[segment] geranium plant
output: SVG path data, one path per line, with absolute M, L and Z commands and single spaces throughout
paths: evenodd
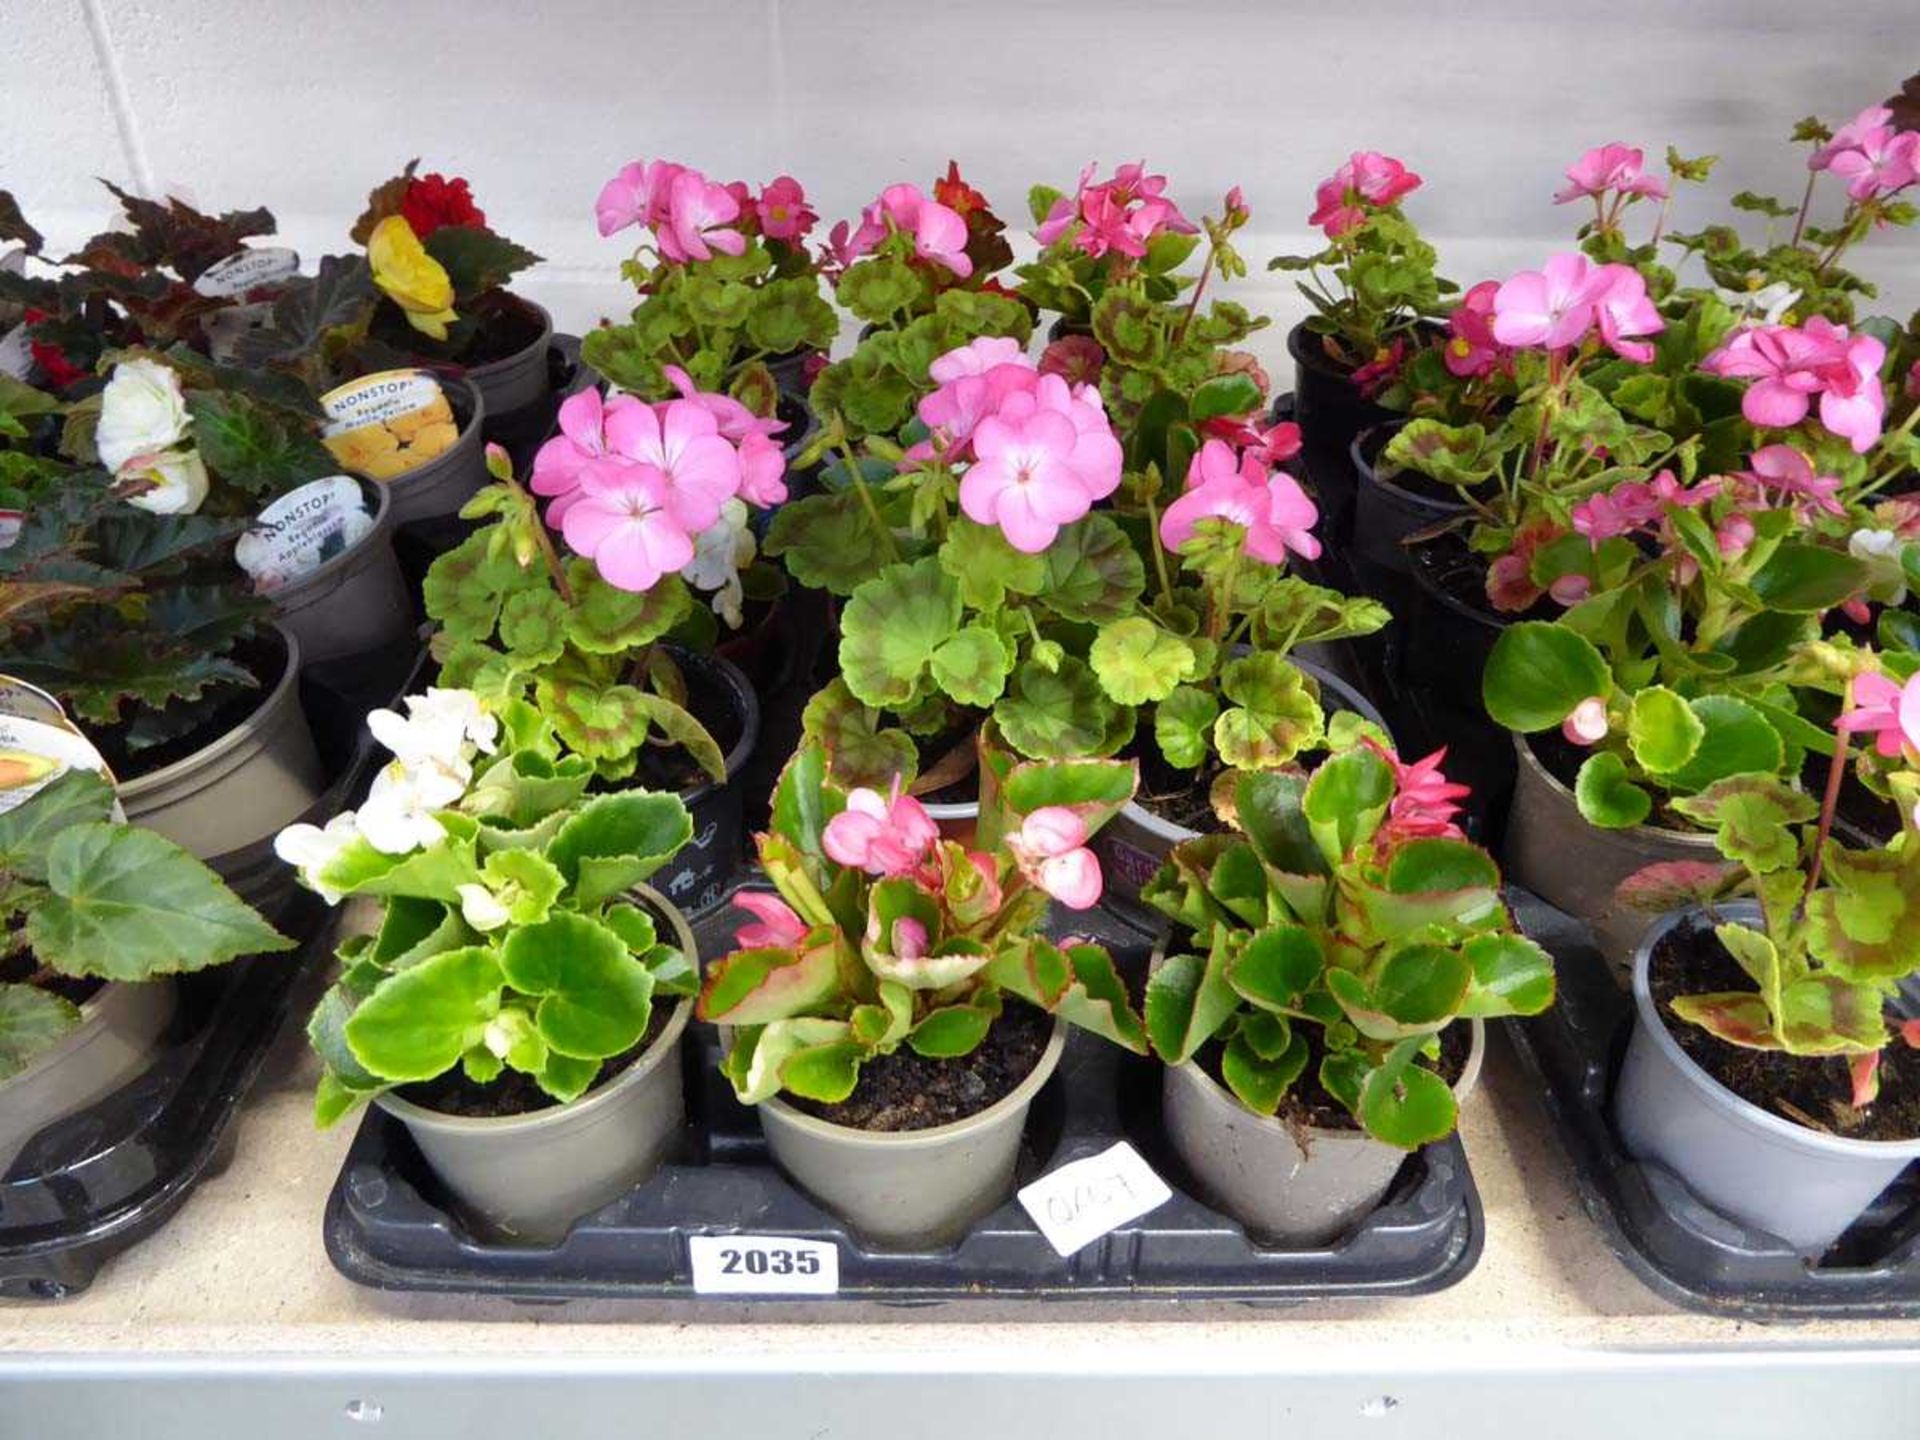
M 1214 801 L 1229 829 L 1177 845 L 1143 895 L 1174 920 L 1185 946 L 1172 949 L 1148 983 L 1145 1018 L 1154 1049 L 1169 1065 L 1202 1059 L 1250 1111 L 1279 1115 L 1312 1064 L 1320 1087 L 1349 1111 L 1359 1129 L 1388 1144 L 1409 1150 L 1452 1133 L 1458 1112 L 1451 1086 L 1435 1069 L 1442 1031 L 1458 1020 L 1539 1013 L 1553 1001 L 1553 961 L 1536 943 L 1516 933 L 1493 858 L 1464 839 L 1452 822 L 1467 787 L 1450 784 L 1439 771 L 1439 754 L 1407 765 L 1370 736 L 1329 756 L 1309 778 L 1293 770 L 1224 775 Z
M 778 386 L 767 362 L 827 349 L 837 334 L 839 320 L 821 292 L 819 269 L 805 242 L 817 219 L 798 180 L 782 174 L 753 194 L 744 182 L 716 183 L 689 166 L 658 160 L 630 162 L 605 184 L 596 203 L 596 219 L 604 237 L 639 225 L 651 236 L 621 268 L 642 295 L 627 324 L 596 328 L 583 339 L 582 358 L 615 385 L 649 400 L 667 399 L 675 385 L 667 370 L 680 368 L 703 390 L 731 394 L 761 415 L 773 415 Z
M 496 479 L 463 507 L 463 516 L 491 521 L 432 564 L 423 590 L 427 611 L 441 628 L 436 644 L 448 683 L 475 688 L 494 701 L 531 694 L 556 727 L 563 742 L 610 780 L 631 775 L 649 742 L 680 747 L 715 781 L 726 776 L 722 749 L 685 704 L 686 682 L 663 640 L 675 633 L 693 642 L 712 637 L 712 616 L 695 609 L 690 584 L 713 592 L 713 609 L 737 626 L 744 592 L 740 569 L 754 555 L 749 509 L 785 499 L 784 454 L 770 436 L 781 423 L 760 419 L 731 397 L 698 392 L 681 374 L 685 397 L 652 404 L 624 394 L 606 400 L 589 388 L 561 405 L 560 432 L 540 449 L 527 488 L 515 481 L 505 451 L 489 446 L 488 464 Z M 572 553 L 561 555 L 556 530 Z
M 1876 1099 L 1881 1052 L 1897 1039 L 1920 1049 L 1920 1023 L 1887 1019 L 1901 980 L 1920 972 L 1920 682 L 1901 684 L 1874 670 L 1853 679 L 1836 725 L 1839 735 L 1823 800 L 1814 798 L 1772 777 L 1740 775 L 1675 803 L 1680 812 L 1712 832 L 1727 867 L 1665 864 L 1649 867 L 1625 882 L 1621 893 L 1643 907 L 1665 909 L 1691 901 L 1712 907 L 1735 895 L 1751 895 L 1762 909 L 1759 926 L 1724 920 L 1713 927 L 1717 940 L 1753 982 L 1755 989 L 1681 996 L 1671 1002 L 1674 1014 L 1728 1044 L 1797 1056 L 1842 1056 L 1849 1066 L 1852 1107 L 1863 1108 Z M 1903 817 L 1903 835 L 1879 849 L 1854 849 L 1833 838 L 1833 820 L 1846 768 L 1847 739 L 1868 734 Z
M 514 699 L 491 711 L 470 691 L 432 689 L 406 699 L 406 712 L 374 710 L 368 728 L 395 757 L 379 772 L 363 805 L 318 827 L 298 824 L 280 833 L 275 849 L 330 905 L 355 894 L 378 899 L 380 923 L 340 946 L 341 973 L 310 1019 L 309 1036 L 323 1064 L 315 1117 L 324 1126 L 391 1086 L 431 1081 L 457 1068 L 469 1083 L 485 1086 L 509 1070 L 527 1075 L 554 1101 L 565 1104 L 589 1090 L 606 1062 L 634 1048 L 647 1034 L 655 998 L 692 994 L 697 961 L 663 940 L 657 919 L 631 890 L 665 865 L 691 836 L 691 820 L 677 796 L 632 790 L 588 797 L 595 765 L 564 748 L 553 725 L 531 705 Z
M 1328 245 L 1312 255 L 1276 257 L 1268 268 L 1304 274 L 1295 284 L 1314 310 L 1304 323 L 1308 332 L 1318 337 L 1329 361 L 1348 372 L 1362 393 L 1393 405 L 1400 372 L 1424 347 L 1422 330 L 1441 315 L 1443 298 L 1459 287 L 1436 273 L 1437 253 L 1402 211 L 1400 202 L 1424 183 L 1399 160 L 1375 151 L 1356 152 L 1316 188 L 1316 205 L 1307 222 L 1322 229 Z
M 211 870 L 173 842 L 147 829 L 113 821 L 113 787 L 92 771 L 71 768 L 56 777 L 23 802 L 0 814 L 0 911 L 7 943 L 0 953 L 0 1081 L 16 1074 L 81 1023 L 80 1003 L 103 981 L 137 982 L 204 969 L 242 956 L 284 951 L 294 946 L 227 888 Z
M 907 182 L 890 186 L 864 210 L 858 227 L 843 221 L 834 226 L 822 256 L 822 269 L 834 282 L 838 301 L 868 326 L 852 354 L 820 371 L 809 394 L 812 408 L 830 430 L 851 439 L 893 436 L 911 421 L 918 401 L 938 383 L 930 374 L 932 361 L 980 337 L 1009 337 L 1024 346 L 1032 330 L 1032 311 L 993 278 L 1012 260 L 1003 225 L 980 192 L 962 180 L 956 163 L 951 163 L 946 177 L 934 183 L 932 196 Z
M 1145 1036 L 1106 949 L 1085 941 L 1055 942 L 1039 932 L 1050 897 L 1075 910 L 1091 906 L 1101 893 L 1100 869 L 1086 841 L 1132 795 L 1133 767 L 1112 760 L 1013 765 L 1002 775 L 996 808 L 974 850 L 945 839 L 912 796 L 835 785 L 819 745 L 808 742 L 795 754 L 774 788 L 771 830 L 758 837 L 760 861 L 776 893 L 743 892 L 735 901 L 756 917 L 739 935 L 740 948 L 708 968 L 697 1014 L 730 1030 L 723 1068 L 743 1102 L 757 1103 L 784 1092 L 830 1104 L 852 1095 L 864 1063 L 905 1046 L 921 1056 L 944 1060 L 968 1055 L 982 1043 L 1010 997 L 1031 1004 L 1142 1054 Z

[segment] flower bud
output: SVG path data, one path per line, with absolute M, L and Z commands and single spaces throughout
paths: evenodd
M 1606 701 L 1596 695 L 1581 701 L 1566 718 L 1562 727 L 1563 734 L 1570 743 L 1589 748 L 1607 736 L 1609 725 Z

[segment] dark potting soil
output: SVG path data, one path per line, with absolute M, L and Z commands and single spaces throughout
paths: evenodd
M 1649 968 L 1650 987 L 1662 1019 L 1681 1049 L 1719 1084 L 1762 1110 L 1808 1128 L 1852 1139 L 1903 1142 L 1920 1136 L 1920 1052 L 1893 1043 L 1882 1052 L 1879 1099 L 1859 1111 L 1849 1104 L 1852 1087 L 1846 1062 L 1842 1057 L 1801 1057 L 1731 1045 L 1672 1014 L 1673 999 L 1694 994 L 1753 990 L 1753 983 L 1705 924 L 1690 920 L 1667 930 L 1654 945 Z
M 1407 547 L 1409 566 L 1436 590 L 1454 600 L 1490 625 L 1504 626 L 1526 620 L 1553 621 L 1564 613 L 1564 608 L 1544 597 L 1523 612 L 1504 612 L 1495 609 L 1488 598 L 1486 587 L 1490 558 L 1472 550 L 1463 531 L 1455 529 Z
M 515 356 L 539 339 L 542 324 L 536 312 L 515 297 L 500 291 L 476 302 L 472 312 L 479 322 L 470 339 L 457 353 L 429 353 L 418 350 L 419 332 L 413 331 L 395 307 L 381 306 L 371 331 L 375 339 L 412 358 L 413 363 L 430 368 L 456 365 L 467 369 Z
M 969 716 L 963 724 L 950 727 L 930 737 L 913 737 L 918 761 L 917 768 L 920 781 L 924 783 L 943 762 L 951 762 L 957 751 L 969 763 L 955 778 L 925 791 L 916 786 L 912 792 L 922 803 L 941 804 L 970 804 L 979 799 L 979 781 L 977 757 L 978 716 Z
M 742 738 L 745 720 L 736 707 L 731 689 L 717 676 L 698 665 L 681 666 L 687 689 L 686 708 L 699 720 L 718 745 L 723 756 L 729 756 Z M 629 780 L 621 782 L 618 788 L 643 787 L 665 792 L 682 794 L 711 782 L 711 778 L 681 745 L 661 745 L 648 742 L 640 751 L 636 772 Z
M 107 983 L 98 977 L 75 977 L 44 970 L 30 950 L 22 949 L 0 959 L 0 984 L 30 983 L 37 989 L 60 997 L 77 1006 L 96 995 Z
M 458 1064 L 433 1080 L 403 1086 L 397 1092 L 404 1100 L 440 1114 L 466 1118 L 498 1118 L 534 1113 L 555 1107 L 559 1103 L 541 1089 L 531 1075 L 507 1068 L 492 1082 L 482 1086 L 470 1080 Z M 605 1060 L 583 1099 L 636 1063 L 664 1030 L 679 1002 L 675 997 L 657 997 L 644 1035 L 633 1047 Z
M 270 632 L 240 641 L 229 656 L 257 679 L 254 688 L 227 682 L 208 687 L 194 707 L 196 713 L 205 708 L 205 717 L 187 731 L 164 742 L 135 749 L 129 743 L 133 724 L 129 721 L 87 732 L 117 778 L 123 783 L 154 772 L 190 756 L 244 723 L 259 707 L 283 675 L 287 659 L 284 647 Z
M 1281 1102 L 1275 1118 L 1292 1127 L 1308 1127 L 1340 1131 L 1356 1131 L 1361 1128 L 1345 1105 L 1325 1090 L 1320 1081 L 1319 1068 L 1325 1053 L 1319 1028 L 1308 1024 L 1301 1033 L 1306 1034 L 1311 1054 L 1306 1068 Z M 1452 1086 L 1464 1071 L 1471 1049 L 1471 1025 L 1458 1021 L 1440 1033 L 1440 1056 L 1430 1067 Z M 1196 1064 L 1217 1084 L 1227 1089 L 1220 1067 L 1225 1044 L 1217 1040 L 1208 1042 L 1195 1055 Z
M 846 1101 L 830 1104 L 784 1096 L 796 1108 L 831 1123 L 854 1129 L 887 1133 L 922 1130 L 959 1121 L 983 1111 L 1012 1092 L 1034 1070 L 1052 1035 L 1054 1019 L 1034 1006 L 1009 999 L 1000 1018 L 990 1028 L 984 1041 L 969 1055 L 948 1060 L 921 1057 L 905 1046 L 863 1064 L 854 1092 Z

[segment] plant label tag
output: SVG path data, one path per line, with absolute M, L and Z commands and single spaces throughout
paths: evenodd
M 112 783 L 113 777 L 102 755 L 72 723 L 54 698 L 33 685 L 0 674 L 0 815 L 18 807 L 70 768 L 91 769 Z M 116 820 L 125 818 L 116 798 L 111 812 Z
M 33 363 L 28 325 L 23 322 L 0 337 L 0 373 L 22 381 L 28 380 Z
M 322 432 L 324 443 L 346 469 L 384 481 L 402 475 L 449 449 L 459 437 L 459 429 L 444 390 L 429 373 L 419 370 L 398 370 L 376 373 L 337 388 L 320 397 L 327 419 Z
M 256 289 L 276 286 L 298 271 L 299 261 L 296 251 L 285 247 L 261 247 L 242 249 L 210 266 L 194 281 L 193 288 L 200 295 L 217 298 L 229 298 L 243 296 Z
M 831 1242 L 762 1235 L 699 1235 L 688 1237 L 694 1290 L 700 1294 L 836 1294 L 839 1282 L 838 1246 Z
M 1058 1254 L 1064 1258 L 1123 1225 L 1159 1207 L 1171 1198 L 1173 1192 L 1129 1143 L 1123 1141 L 1098 1154 L 1062 1166 L 1019 1190 L 1017 1199 Z
M 236 541 L 235 560 L 253 579 L 255 593 L 268 594 L 308 574 L 352 546 L 372 529 L 375 520 L 358 481 L 341 474 L 303 484 L 261 509 L 253 525 Z

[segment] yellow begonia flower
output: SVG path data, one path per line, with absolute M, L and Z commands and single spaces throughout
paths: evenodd
M 403 215 L 392 215 L 378 222 L 368 240 L 368 256 L 376 286 L 402 309 L 411 326 L 438 341 L 447 339 L 447 325 L 458 318 L 452 307 L 455 292 L 446 270 L 428 253 Z

